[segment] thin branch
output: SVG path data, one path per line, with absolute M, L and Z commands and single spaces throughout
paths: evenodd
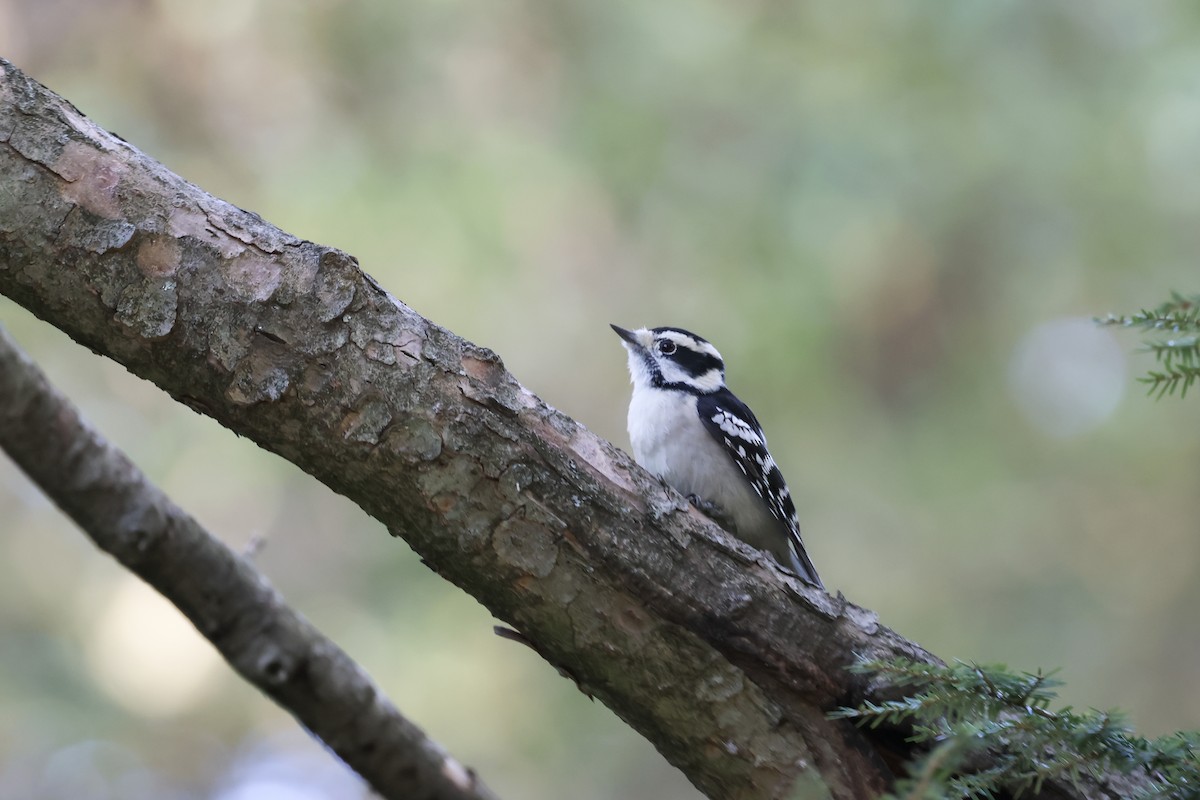
M 220 542 L 177 506 L 118 449 L 93 430 L 0 327 L 0 447 L 102 549 L 163 594 L 183 612 L 235 670 L 291 714 L 365 779 L 379 795 L 395 800 L 418 797 L 452 800 L 491 800 L 495 797 L 475 776 L 402 715 L 351 658 L 290 607 L 253 566 Z

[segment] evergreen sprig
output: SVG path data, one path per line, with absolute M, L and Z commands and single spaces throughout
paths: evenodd
M 1138 381 L 1148 385 L 1148 393 L 1159 398 L 1180 389 L 1181 398 L 1200 378 L 1200 295 L 1186 296 L 1173 291 L 1171 299 L 1152 310 L 1143 310 L 1128 316 L 1112 315 L 1098 320 L 1101 324 L 1140 329 L 1158 335 L 1167 334 L 1170 338 L 1157 338 L 1147 341 L 1145 349 L 1153 354 L 1161 366 L 1160 370 L 1152 370 Z
M 1006 793 L 1016 797 L 1029 792 L 1036 794 L 1047 780 L 1065 780 L 1077 784 L 1086 773 L 1094 776 L 1114 772 L 1144 775 L 1148 788 L 1137 800 L 1197 800 L 1200 796 L 1200 733 L 1178 733 L 1152 740 L 1136 735 L 1117 712 L 1050 710 L 1060 682 L 1050 673 L 1013 673 L 1003 666 L 983 666 L 958 662 L 944 667 L 901 660 L 864 662 L 851 667 L 856 672 L 881 676 L 895 686 L 914 690 L 903 698 L 837 710 L 829 716 L 874 727 L 905 722 L 911 725 L 910 741 L 929 745 L 909 766 L 909 777 L 897 783 L 891 800 L 946 800 L 954 798 L 994 800 Z M 992 756 L 986 768 L 967 768 L 972 756 L 986 749 Z

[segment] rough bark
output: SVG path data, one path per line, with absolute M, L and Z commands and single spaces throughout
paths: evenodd
M 173 602 L 246 680 L 277 702 L 362 776 L 380 797 L 396 800 L 491 800 L 495 797 L 476 777 L 402 715 L 352 659 L 291 608 L 251 564 L 234 553 L 155 487 L 121 451 L 86 424 L 79 414 L 0 328 L 0 447 L 99 546 Z
M 0 63 L 0 290 L 92 350 L 113 358 L 202 413 L 288 459 L 364 508 L 408 542 L 434 570 L 467 591 L 530 641 L 539 653 L 642 733 L 712 798 L 875 797 L 893 778 L 880 755 L 881 736 L 826 717 L 827 711 L 872 695 L 873 687 L 844 668 L 860 657 L 934 658 L 879 623 L 874 613 L 796 582 L 766 557 L 735 541 L 636 466 L 624 453 L 533 396 L 508 373 L 495 353 L 461 339 L 414 313 L 361 271 L 352 257 L 281 232 L 255 215 L 213 198 L 111 134 L 9 65 Z

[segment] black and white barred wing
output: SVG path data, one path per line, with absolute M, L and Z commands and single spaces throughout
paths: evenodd
M 727 389 L 713 394 L 698 397 L 698 411 L 706 429 L 724 448 L 735 464 L 748 480 L 755 491 L 766 503 L 772 515 L 787 529 L 791 547 L 801 572 L 801 576 L 818 586 L 823 586 L 802 542 L 797 515 L 792 497 L 781 472 L 767 448 L 764 434 L 753 412 Z

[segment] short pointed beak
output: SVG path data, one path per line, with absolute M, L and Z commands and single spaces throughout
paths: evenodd
M 625 341 L 638 347 L 639 343 L 634 332 L 620 327 L 614 324 L 610 324 L 610 326 L 618 336 L 619 336 Z

